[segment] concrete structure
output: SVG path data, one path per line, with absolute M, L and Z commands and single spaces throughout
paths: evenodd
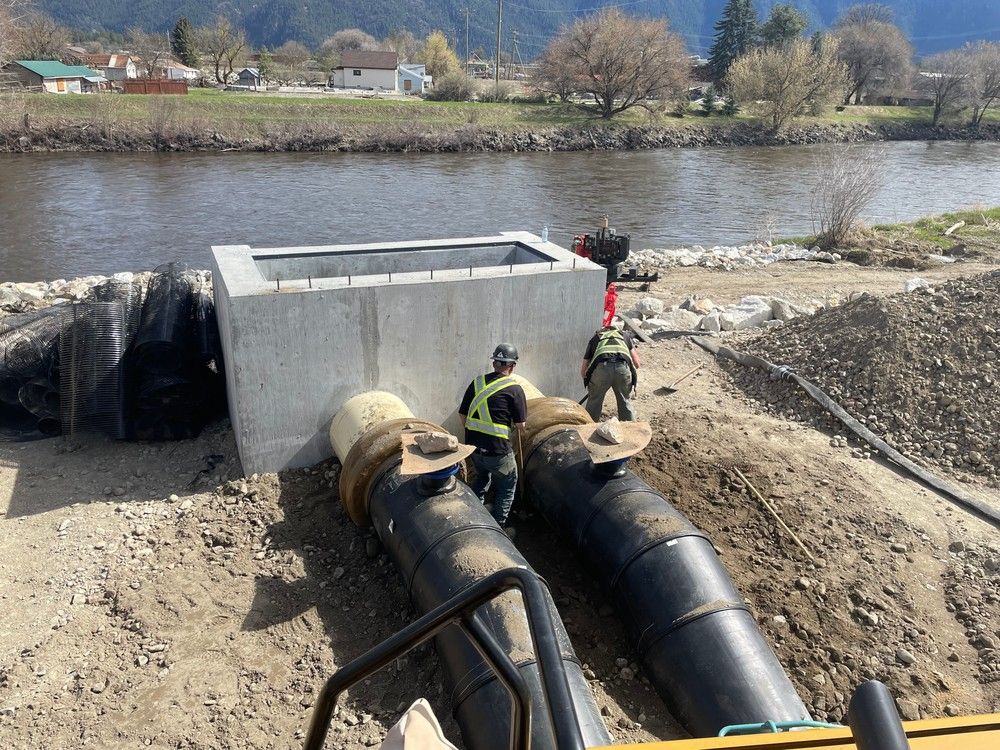
M 17 60 L 5 66 L 4 71 L 11 75 L 23 86 L 30 89 L 37 89 L 43 92 L 60 94 L 71 93 L 91 93 L 98 90 L 107 80 L 98 72 L 82 66 L 70 66 L 58 61 L 45 61 Z
M 457 410 L 464 390 L 474 376 L 489 369 L 492 349 L 500 340 L 516 343 L 522 356 L 517 371 L 546 394 L 578 398 L 582 390 L 578 370 L 585 344 L 601 322 L 606 269 L 525 231 L 487 237 L 364 245 L 259 249 L 243 246 L 213 247 L 214 295 L 224 349 L 229 407 L 244 470 L 249 473 L 310 465 L 331 455 L 328 431 L 331 418 L 349 398 L 372 389 L 386 391 L 402 398 L 420 418 L 435 421 L 462 436 Z
M 357 88 L 377 90 L 398 91 L 398 57 L 397 52 L 357 50 L 343 52 L 340 66 L 334 69 L 329 85 L 335 88 Z

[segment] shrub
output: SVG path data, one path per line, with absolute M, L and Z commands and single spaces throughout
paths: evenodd
M 498 103 L 508 102 L 512 99 L 513 87 L 508 81 L 501 81 L 500 82 L 486 85 L 482 91 L 480 91 L 479 96 L 480 101 Z
M 474 91 L 474 84 L 471 78 L 462 72 L 453 72 L 446 74 L 440 78 L 435 80 L 433 88 L 426 95 L 428 99 L 439 101 L 467 101 L 472 98 Z

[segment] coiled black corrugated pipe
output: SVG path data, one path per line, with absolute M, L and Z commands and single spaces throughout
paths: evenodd
M 713 736 L 725 725 L 769 721 L 794 721 L 808 718 L 807 710 L 759 630 L 753 616 L 719 560 L 711 541 L 660 494 L 626 468 L 616 465 L 595 465 L 573 425 L 592 421 L 580 405 L 565 399 L 550 398 L 530 401 L 523 456 L 528 498 L 553 527 L 568 535 L 613 598 L 648 676 L 676 719 L 695 736 Z
M 390 559 L 399 569 L 412 602 L 424 614 L 473 583 L 497 571 L 516 566 L 531 568 L 469 487 L 460 480 L 400 475 L 400 436 L 409 429 L 442 429 L 399 413 L 401 402 L 384 415 L 397 418 L 380 421 L 372 418 L 372 405 L 363 403 L 356 408 L 363 422 L 376 423 L 363 432 L 356 424 L 340 430 L 357 432 L 347 439 L 332 439 L 339 456 L 349 444 L 340 479 L 341 502 L 358 525 L 372 525 Z M 473 750 L 508 750 L 510 727 L 510 696 L 460 629 L 451 626 L 434 640 L 447 679 L 455 714 L 466 746 Z M 553 728 L 543 701 L 544 694 L 522 598 L 515 592 L 506 592 L 476 611 L 518 668 L 532 692 L 532 748 L 556 750 Z M 609 745 L 611 740 L 551 596 L 547 596 L 549 613 L 555 629 L 569 689 L 566 703 L 550 706 L 554 715 L 575 717 L 584 746 Z M 336 418 L 330 434 L 339 427 Z

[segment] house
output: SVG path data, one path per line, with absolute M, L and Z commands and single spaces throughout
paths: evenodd
M 409 94 L 423 94 L 426 88 L 432 84 L 432 77 L 426 73 L 426 67 L 422 64 L 402 64 L 398 64 L 397 85 L 396 90 Z
M 196 68 L 189 67 L 178 61 L 168 58 L 157 64 L 156 70 L 159 76 L 165 78 L 172 80 L 198 81 L 202 76 L 202 71 Z
M 101 73 L 110 81 L 120 81 L 139 77 L 139 72 L 134 60 L 130 55 L 118 53 L 114 54 L 86 53 L 78 54 L 74 56 L 84 65 Z
M 334 69 L 330 82 L 331 87 L 394 91 L 399 91 L 398 56 L 396 52 L 384 51 L 351 50 L 343 53 L 340 66 Z
M 257 68 L 251 68 L 247 67 L 239 71 L 238 75 L 238 85 L 249 89 L 256 90 L 265 88 L 264 80 Z
M 58 61 L 42 61 L 20 60 L 9 63 L 3 70 L 12 75 L 22 86 L 50 93 L 91 93 L 98 90 L 108 80 L 98 72 L 84 66 L 70 66 Z

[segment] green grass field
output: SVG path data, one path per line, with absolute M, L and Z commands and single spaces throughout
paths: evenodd
M 148 121 L 152 118 L 167 118 L 177 125 L 189 123 L 216 129 L 286 124 L 356 126 L 404 126 L 423 125 L 434 129 L 451 130 L 470 125 L 503 130 L 526 130 L 601 124 L 612 127 L 624 125 L 652 125 L 675 128 L 708 125 L 726 127 L 739 122 L 754 122 L 755 118 L 744 113 L 735 117 L 703 117 L 694 112 L 682 118 L 662 115 L 654 118 L 640 108 L 629 110 L 609 122 L 600 120 L 572 105 L 523 103 L 436 102 L 410 99 L 405 100 L 336 98 L 329 96 L 294 96 L 224 92 L 213 89 L 194 89 L 185 97 L 155 97 L 139 95 L 61 96 L 31 95 L 23 97 L 23 110 L 39 121 L 122 123 Z M 839 112 L 832 110 L 820 117 L 800 118 L 795 124 L 858 124 L 897 121 L 918 123 L 930 121 L 930 109 L 923 107 L 849 107 Z M 988 117 L 1000 121 L 1000 112 L 992 111 Z
M 955 244 L 957 235 L 963 239 L 981 239 L 996 243 L 1000 238 L 1000 207 L 947 213 L 936 216 L 922 218 L 912 223 L 876 225 L 870 228 L 869 234 L 888 242 L 898 239 L 931 243 L 944 248 L 950 248 Z M 948 236 L 943 235 L 947 229 L 960 222 L 965 222 L 965 226 L 961 227 L 956 236 Z

